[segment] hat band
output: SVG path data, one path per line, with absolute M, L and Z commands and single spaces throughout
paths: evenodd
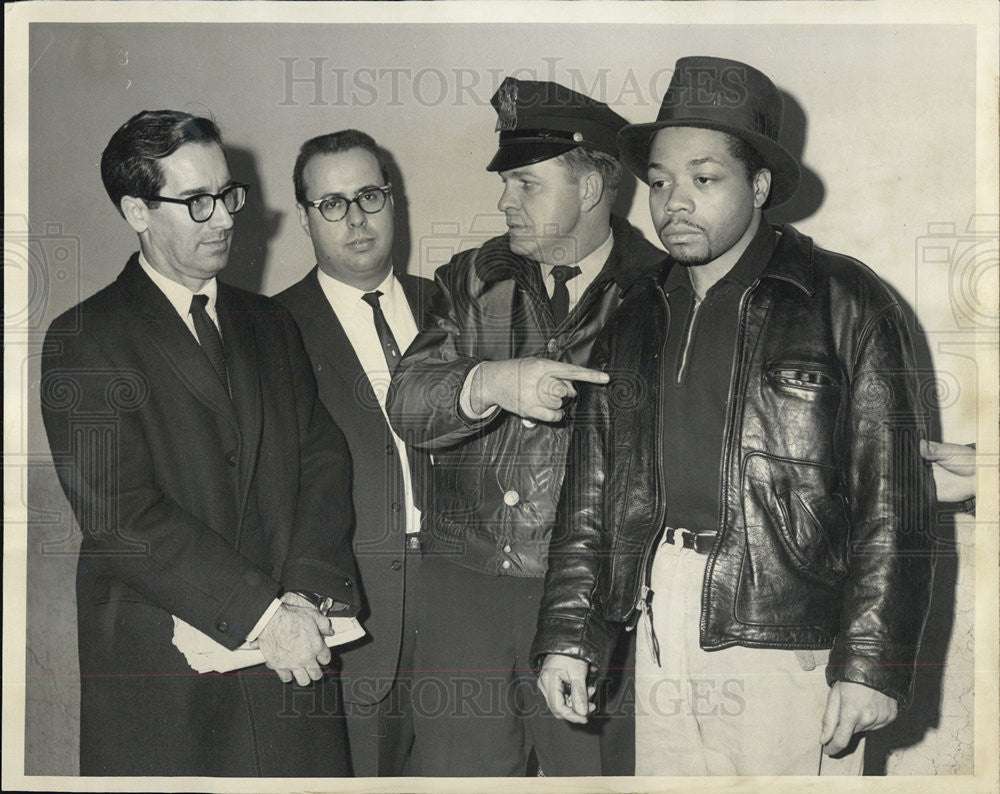
M 708 124 L 713 125 L 723 125 L 773 139 L 777 139 L 778 129 L 769 120 L 765 113 L 750 109 L 700 108 L 694 109 L 687 107 L 662 109 L 655 123 L 668 123 L 673 126 L 688 126 L 697 127 Z

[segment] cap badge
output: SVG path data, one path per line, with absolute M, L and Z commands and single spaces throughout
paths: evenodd
M 518 87 L 516 83 L 510 83 L 501 86 L 498 97 L 499 103 L 498 114 L 498 118 L 495 131 L 514 130 L 517 126 L 517 113 L 516 104 L 518 91 Z

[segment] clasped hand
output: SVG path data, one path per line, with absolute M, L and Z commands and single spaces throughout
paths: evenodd
M 323 638 L 333 633 L 329 619 L 324 616 L 309 601 L 294 593 L 286 593 L 281 597 L 282 603 L 258 637 L 258 647 L 264 657 L 266 666 L 275 671 L 283 682 L 289 683 L 294 679 L 300 686 L 306 686 L 312 681 L 320 680 L 323 674 L 321 667 L 331 661 L 332 655 Z

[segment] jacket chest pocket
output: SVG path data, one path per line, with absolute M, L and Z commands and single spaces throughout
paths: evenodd
M 840 368 L 823 362 L 790 359 L 765 363 L 763 370 L 759 418 L 763 437 L 768 438 L 768 450 L 771 454 L 792 458 L 819 461 L 831 460 L 839 447 L 836 439 L 843 406 L 846 405 L 845 378 Z
M 842 387 L 843 379 L 839 369 L 825 363 L 797 360 L 769 362 L 765 368 L 765 380 L 769 387 L 784 396 L 806 400 L 823 400 L 832 397 L 839 398 Z

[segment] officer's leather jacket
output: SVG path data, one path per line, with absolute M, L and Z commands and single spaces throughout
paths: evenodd
M 550 532 L 561 487 L 569 435 L 568 419 L 556 424 L 534 423 L 503 411 L 478 421 L 468 419 L 458 406 L 461 387 L 472 368 L 481 361 L 536 357 L 585 364 L 598 331 L 621 300 L 621 286 L 662 263 L 663 255 L 625 222 L 612 218 L 614 241 L 607 263 L 563 323 L 555 327 L 538 263 L 511 252 L 507 235 L 488 240 L 482 247 L 460 253 L 435 273 L 439 295 L 429 308 L 423 327 L 395 371 L 386 403 L 391 424 L 405 441 L 433 451 L 434 475 L 430 509 L 424 512 L 422 535 L 425 553 L 447 555 L 466 567 L 492 574 L 539 578 L 544 575 Z
M 932 573 L 930 515 L 934 486 L 917 450 L 924 430 L 907 330 L 898 304 L 878 278 L 860 263 L 815 247 L 811 239 L 786 226 L 769 263 L 743 296 L 723 444 L 719 535 L 706 559 L 699 641 L 707 651 L 735 645 L 790 649 L 831 649 L 826 678 L 864 683 L 904 702 L 910 689 L 914 659 L 928 604 Z M 581 387 L 570 451 L 570 467 L 554 530 L 544 597 L 532 657 L 536 665 L 547 652 L 565 653 L 604 669 L 622 622 L 634 627 L 664 513 L 662 474 L 663 429 L 660 425 L 661 353 L 670 320 L 661 279 L 644 275 L 628 286 L 622 303 L 596 342 L 590 364 L 613 375 L 609 387 Z

